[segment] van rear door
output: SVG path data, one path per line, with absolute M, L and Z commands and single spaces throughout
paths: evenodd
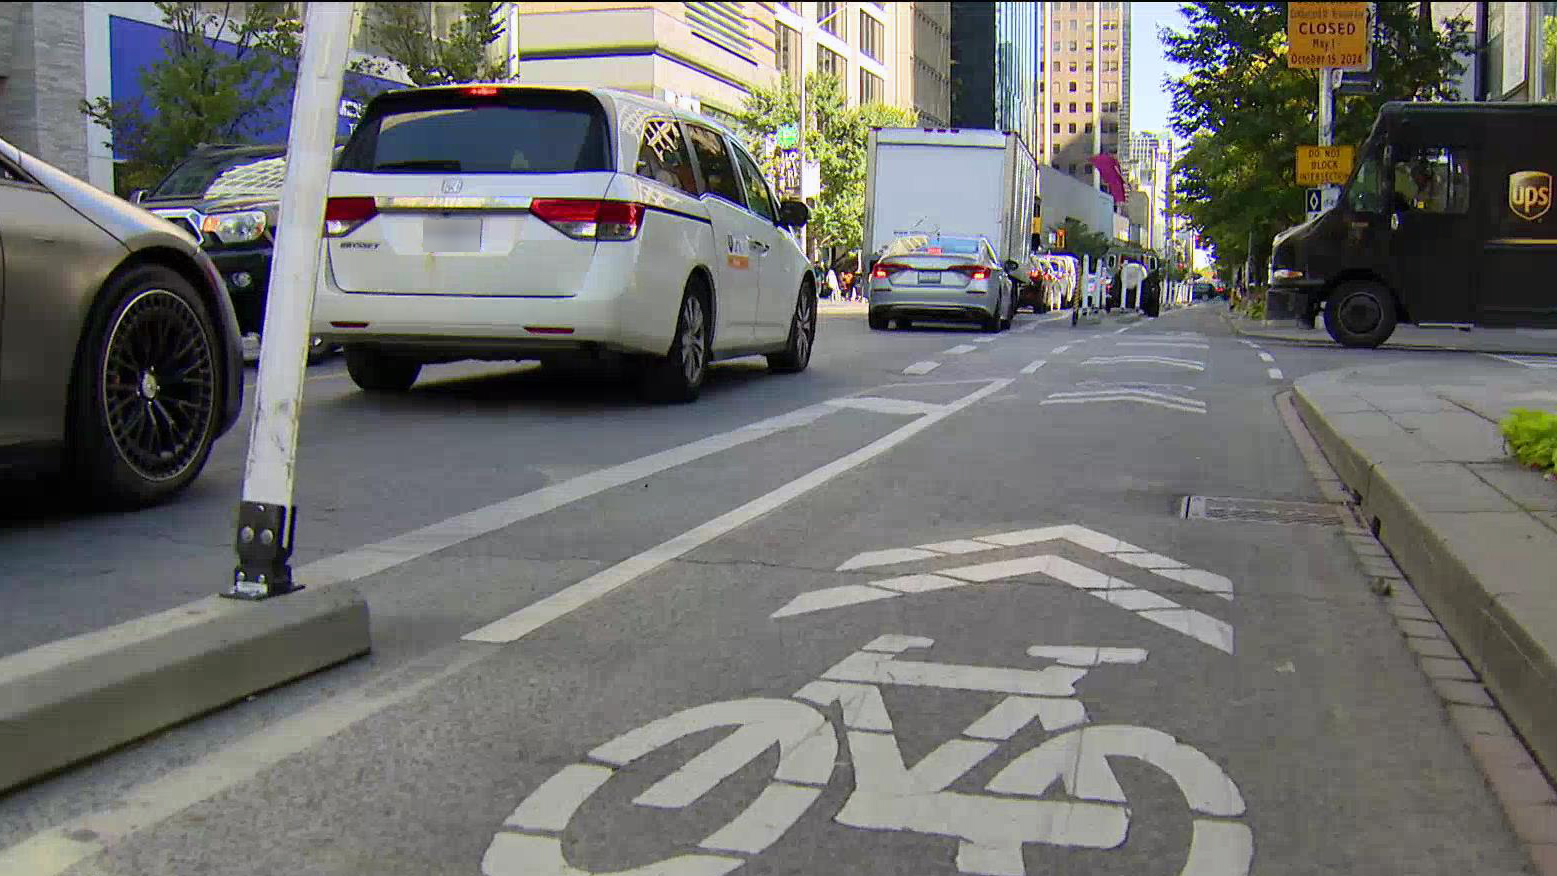
M 331 174 L 327 253 L 335 284 L 347 293 L 541 297 L 571 297 L 580 290 L 597 246 L 594 235 L 564 233 L 603 198 L 615 174 L 606 111 L 594 96 L 580 91 L 473 86 L 400 92 L 373 100 Z

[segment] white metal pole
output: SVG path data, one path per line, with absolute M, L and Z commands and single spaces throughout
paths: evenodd
M 274 259 L 265 314 L 265 337 L 259 362 L 254 413 L 237 525 L 238 564 L 230 596 L 259 600 L 294 590 L 289 563 L 296 512 L 293 500 L 298 429 L 327 189 L 355 3 L 305 3 L 303 43 L 289 131 L 286 174 L 282 189 Z

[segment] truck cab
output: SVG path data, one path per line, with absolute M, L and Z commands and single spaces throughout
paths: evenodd
M 1335 208 L 1275 236 L 1270 265 L 1271 291 L 1293 295 L 1298 314 L 1310 324 L 1322 313 L 1330 336 L 1347 347 L 1377 347 L 1390 337 L 1399 321 L 1427 326 L 1557 327 L 1557 288 L 1550 279 L 1557 270 L 1557 211 L 1552 210 L 1553 174 L 1557 172 L 1557 106 L 1547 104 L 1390 102 L 1383 106 Z

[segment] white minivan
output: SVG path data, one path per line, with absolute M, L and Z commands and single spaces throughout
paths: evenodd
M 327 342 L 344 344 L 350 377 L 365 391 L 404 391 L 414 383 L 423 364 L 468 359 L 496 360 L 627 357 L 653 397 L 676 402 L 696 399 L 711 360 L 763 353 L 774 371 L 798 372 L 808 365 L 816 329 L 816 288 L 794 232 L 809 218 L 804 203 L 778 200 L 740 140 L 720 124 L 653 99 L 615 90 L 479 84 L 406 89 L 374 97 L 331 172 L 313 331 Z

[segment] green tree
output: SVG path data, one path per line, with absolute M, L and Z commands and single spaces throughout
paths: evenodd
M 876 103 L 849 108 L 840 82 L 833 76 L 812 73 L 806 80 L 804 159 L 819 164 L 821 192 L 813 201 L 807 235 L 819 246 L 855 250 L 861 246 L 865 203 L 865 152 L 871 128 L 915 125 L 914 112 Z M 801 117 L 801 98 L 787 77 L 774 88 L 756 88 L 748 98 L 739 117 L 740 133 L 770 174 L 776 170 L 779 157 L 774 138 L 780 125 L 798 123 Z
M 110 101 L 107 97 L 81 103 L 82 112 L 109 130 L 115 152 L 127 159 L 115 175 L 121 195 L 135 188 L 149 187 L 202 143 L 247 142 L 274 123 L 274 111 L 294 89 L 302 26 L 284 3 L 249 3 L 242 21 L 231 17 L 230 5 L 217 12 L 194 2 L 157 2 L 165 24 L 172 32 L 165 42 L 165 55 L 140 74 L 144 96 L 134 101 Z
M 1057 247 L 1056 252 L 1072 255 L 1079 259 L 1089 255 L 1094 265 L 1107 253 L 1112 244 L 1110 237 L 1102 232 L 1094 230 L 1079 220 L 1068 217 L 1064 222 L 1051 227 L 1051 231 L 1064 230 L 1064 247 Z
M 1241 266 L 1250 255 L 1250 234 L 1254 239 L 1254 260 L 1264 262 L 1272 235 L 1304 217 L 1303 192 L 1295 177 L 1296 146 L 1316 142 L 1318 72 L 1287 67 L 1286 3 L 1199 2 L 1183 6 L 1187 26 L 1181 31 L 1163 28 L 1158 32 L 1169 59 L 1187 66 L 1189 73 L 1169 83 L 1175 133 L 1191 142 L 1177 166 L 1176 211 L 1213 241 L 1220 269 Z M 1373 42 L 1373 75 L 1379 87 L 1376 95 L 1335 97 L 1335 143 L 1358 145 L 1365 139 L 1380 106 L 1387 100 L 1450 98 L 1450 81 L 1464 69 L 1455 56 L 1469 47 L 1464 21 L 1438 31 L 1413 2 L 1379 2 Z
M 460 17 L 451 26 L 447 36 L 436 36 L 430 8 L 426 4 L 403 2 L 377 2 L 369 5 L 366 26 L 369 37 L 383 57 L 403 67 L 406 77 L 416 86 L 503 81 L 508 79 L 506 62 L 492 59 L 490 47 L 503 37 L 506 29 L 498 2 L 469 2 L 462 4 Z

